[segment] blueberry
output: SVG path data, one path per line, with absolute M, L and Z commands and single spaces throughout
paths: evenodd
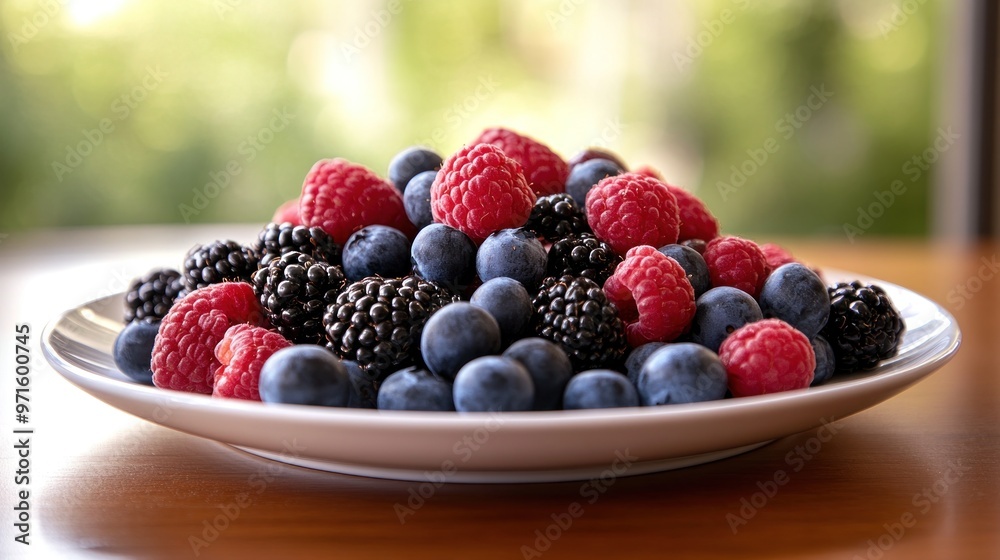
M 395 155 L 388 166 L 388 178 L 402 193 L 413 178 L 420 173 L 439 169 L 443 161 L 441 156 L 432 150 L 418 146 L 412 146 Z
M 410 221 L 419 229 L 423 228 L 432 223 L 433 219 L 430 200 L 430 193 L 433 182 L 437 175 L 437 171 L 425 171 L 415 176 L 406 186 L 403 197 L 405 211 Z
M 561 347 L 550 341 L 536 336 L 515 341 L 502 355 L 518 361 L 528 372 L 532 379 L 535 392 L 533 410 L 552 410 L 560 408 L 565 387 L 573 375 L 573 367 L 568 357 Z
M 460 412 L 503 411 L 523 411 L 530 410 L 534 401 L 534 388 L 530 374 L 520 363 L 513 359 L 497 356 L 483 356 L 470 361 L 459 370 L 455 378 L 453 391 L 456 410 Z
M 356 408 L 373 409 L 377 407 L 377 401 L 378 385 L 375 370 L 365 370 L 360 367 L 357 362 L 346 360 L 341 360 L 341 362 L 347 370 L 352 389 L 346 407 L 351 408 Z
M 770 274 L 764 283 L 759 296 L 760 308 L 765 318 L 778 318 L 790 324 L 810 338 L 815 337 L 825 325 L 830 315 L 831 305 L 829 294 L 825 284 L 813 270 L 800 263 L 789 263 L 779 267 Z
M 629 407 L 639 406 L 640 402 L 634 385 L 622 374 L 612 370 L 596 369 L 581 372 L 570 379 L 564 391 L 563 406 L 565 410 Z
M 352 234 L 343 248 L 342 257 L 344 274 L 349 282 L 354 282 L 370 276 L 376 275 L 387 278 L 406 276 L 410 271 L 410 242 L 406 235 L 394 228 L 382 225 L 370 225 Z
M 647 359 L 640 372 L 636 385 L 642 404 L 648 406 L 699 402 L 722 399 L 726 395 L 727 385 L 727 375 L 725 367 L 717 355 L 703 346 L 692 343 L 667 344 L 655 352 Z
M 434 223 L 420 230 L 413 242 L 410 253 L 413 271 L 425 279 L 439 283 L 458 293 L 462 293 L 473 281 L 476 273 L 475 266 L 477 248 L 475 242 L 464 233 L 456 229 L 440 223 Z
M 274 353 L 263 365 L 260 372 L 259 386 L 261 401 L 268 403 L 279 403 L 342 407 L 348 406 L 353 390 L 352 384 L 347 368 L 330 350 L 318 345 L 303 344 L 283 348 Z
M 533 233 L 522 228 L 500 230 L 492 234 L 484 240 L 478 251 L 476 258 L 476 269 L 483 282 L 498 277 L 509 277 L 521 282 L 528 290 L 535 289 L 545 276 L 548 258 L 544 246 Z
M 667 344 L 663 342 L 650 342 L 641 345 L 632 350 L 629 354 L 625 362 L 625 366 L 628 379 L 634 383 L 637 381 L 639 373 L 643 365 L 650 355 Z
M 691 340 L 717 353 L 723 340 L 736 329 L 748 323 L 758 321 L 763 318 L 759 305 L 754 298 L 745 292 L 736 288 L 725 286 L 720 286 L 709 290 L 696 300 L 696 313 L 691 325 Z
M 566 192 L 570 194 L 581 208 L 585 207 L 586 196 L 590 189 L 601 180 L 609 176 L 615 176 L 623 173 L 622 167 L 607 159 L 595 158 L 576 165 L 570 171 L 566 184 Z
M 152 386 L 151 355 L 160 322 L 135 321 L 127 325 L 116 337 L 113 347 L 113 360 L 120 371 L 134 381 Z
M 425 325 L 421 335 L 420 350 L 425 363 L 432 372 L 447 379 L 453 379 L 460 368 L 473 359 L 499 352 L 501 342 L 500 329 L 497 322 L 489 312 L 466 302 L 455 302 L 444 306 L 431 315 Z
M 700 296 L 711 288 L 711 279 L 707 264 L 702 255 L 696 250 L 688 246 L 677 244 L 671 244 L 658 249 L 659 252 L 677 261 L 685 271 L 689 280 L 694 288 L 696 298 Z
M 818 335 L 811 339 L 811 343 L 813 347 L 816 359 L 816 367 L 814 371 L 814 378 L 810 386 L 815 386 L 823 383 L 833 376 L 835 369 L 835 359 L 832 347 L 826 339 Z
M 378 409 L 384 410 L 454 411 L 455 407 L 452 393 L 452 384 L 432 374 L 425 369 L 414 367 L 409 367 L 391 374 L 383 382 L 378 393 Z
M 519 281 L 506 277 L 497 277 L 487 281 L 477 288 L 470 298 L 470 303 L 487 311 L 497 320 L 500 328 L 502 346 L 506 346 L 521 337 L 530 324 L 533 316 L 533 310 L 532 299 L 526 288 Z

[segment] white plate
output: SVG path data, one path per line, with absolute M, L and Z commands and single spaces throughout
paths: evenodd
M 117 370 L 110 355 L 113 341 L 123 325 L 121 295 L 96 300 L 65 312 L 46 326 L 42 341 L 45 357 L 66 379 L 104 402 L 157 424 L 238 447 L 257 455 L 305 467 L 357 475 L 405 480 L 486 483 L 586 480 L 612 468 L 616 475 L 635 475 L 694 465 L 742 453 L 783 437 L 859 412 L 895 395 L 949 361 L 959 347 L 961 334 L 952 316 L 935 303 L 909 290 L 873 279 L 885 288 L 905 319 L 907 329 L 898 355 L 871 372 L 836 377 L 823 386 L 770 395 L 682 405 L 604 410 L 464 414 L 341 409 L 215 399 L 208 396 L 171 391 L 135 384 Z M 849 274 L 826 272 L 828 279 L 858 278 Z

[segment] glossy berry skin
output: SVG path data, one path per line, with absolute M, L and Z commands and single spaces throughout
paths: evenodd
M 627 166 L 621 158 L 616 154 L 605 149 L 597 147 L 589 147 L 577 153 L 567 161 L 571 173 L 573 168 L 587 161 L 598 159 L 603 159 L 611 162 L 618 166 L 621 170 L 626 170 Z
M 769 274 L 765 256 L 757 244 L 749 240 L 733 236 L 718 237 L 707 244 L 703 256 L 708 266 L 713 286 L 731 286 L 742 290 L 756 298 L 759 294 L 764 282 Z
M 800 263 L 790 263 L 781 266 L 769 275 L 762 288 L 758 300 L 762 312 L 765 318 L 778 318 L 790 324 L 801 331 L 809 338 L 815 337 L 826 324 L 830 314 L 830 298 L 825 284 L 813 270 Z
M 573 376 L 573 366 L 565 352 L 556 344 L 540 337 L 531 337 L 518 340 L 503 353 L 504 357 L 514 359 L 525 367 L 532 379 L 535 392 L 533 410 L 554 410 L 560 408 L 565 387 Z
M 454 379 L 459 369 L 474 358 L 499 353 L 501 342 L 500 328 L 497 322 L 489 312 L 466 302 L 455 302 L 441 307 L 428 320 L 421 335 L 420 350 L 425 363 L 430 371 L 448 380 Z
M 679 236 L 679 240 L 700 239 L 706 241 L 710 241 L 719 235 L 719 223 L 702 201 L 693 194 L 680 187 L 667 183 L 667 187 L 675 197 L 678 204 L 681 221 Z
M 414 145 L 402 151 L 391 160 L 388 167 L 388 179 L 401 192 L 405 192 L 409 182 L 417 175 L 423 172 L 432 171 L 439 169 L 443 161 L 442 157 L 431 149 Z
M 457 293 L 462 293 L 473 281 L 476 274 L 475 265 L 477 249 L 476 245 L 467 235 L 456 229 L 443 224 L 433 223 L 419 231 L 410 249 L 410 259 L 414 273 L 425 279 L 441 284 Z
M 331 351 L 319 345 L 294 345 L 277 351 L 266 361 L 261 369 L 259 386 L 261 400 L 266 403 L 280 403 L 340 407 L 346 407 L 353 391 L 347 368 Z
M 618 175 L 624 172 L 624 168 L 609 159 L 601 158 L 587 160 L 572 167 L 566 182 L 565 190 L 580 207 L 585 207 L 586 197 L 591 188 L 606 177 Z
M 349 360 L 341 360 L 341 362 L 347 370 L 352 389 L 346 407 L 351 408 L 356 408 L 373 409 L 377 408 L 378 378 L 377 372 L 373 370 L 361 368 L 357 362 Z
M 787 323 L 778 319 L 767 319 L 745 325 L 732 333 L 720 347 L 719 356 L 726 368 L 729 389 L 734 397 L 753 396 L 806 388 L 812 383 L 816 366 L 815 355 L 810 341 L 799 331 Z
M 643 406 L 652 406 L 710 401 L 724 398 L 727 388 L 727 375 L 725 367 L 717 355 L 703 346 L 692 343 L 666 344 L 652 353 L 643 365 L 636 380 L 636 386 Z
M 115 340 L 112 353 L 116 367 L 129 378 L 139 383 L 152 385 L 153 373 L 151 369 L 152 351 L 160 322 L 136 321 L 126 325 L 124 329 L 118 334 Z
M 832 377 L 835 372 L 835 358 L 833 350 L 830 344 L 821 336 L 816 336 L 810 341 L 814 351 L 816 360 L 816 367 L 814 371 L 814 378 L 810 386 L 820 385 Z
M 533 308 L 531 295 L 519 281 L 506 277 L 498 277 L 486 281 L 475 290 L 470 299 L 470 303 L 489 312 L 496 320 L 500 328 L 502 346 L 506 346 L 529 330 L 533 315 Z
M 480 278 L 484 281 L 500 277 L 508 277 L 517 280 L 530 290 L 535 289 L 546 275 L 548 256 L 542 244 L 534 234 L 522 228 L 501 230 L 491 235 L 484 240 L 476 255 L 476 269 Z
M 412 367 L 394 372 L 385 379 L 381 385 L 378 395 L 378 409 L 385 410 L 451 411 L 455 410 L 452 384 L 422 368 Z
M 706 262 L 700 253 L 696 250 L 686 245 L 675 244 L 671 244 L 659 248 L 658 251 L 678 262 L 685 271 L 690 282 L 694 290 L 696 299 L 712 287 L 710 275 Z
M 342 257 L 344 274 L 349 282 L 354 282 L 370 276 L 380 276 L 384 278 L 391 278 L 405 276 L 410 272 L 410 241 L 405 234 L 395 228 L 379 225 L 366 226 L 352 235 L 344 246 Z
M 513 359 L 496 356 L 485 356 L 474 359 L 462 366 L 455 377 L 453 392 L 456 410 L 460 412 L 481 412 L 492 411 L 499 412 L 531 410 L 534 400 L 534 387 L 530 374 L 520 363 Z
M 635 388 L 628 378 L 620 373 L 612 370 L 587 370 L 575 375 L 566 386 L 563 397 L 563 406 L 565 410 L 631 407 L 639 406 L 639 398 Z
M 633 349 L 628 355 L 625 361 L 625 367 L 627 376 L 633 384 L 637 382 L 639 374 L 646 360 L 655 352 L 669 343 L 661 342 L 650 342 L 641 345 Z
M 662 181 L 632 173 L 626 173 L 603 179 L 586 194 L 586 213 L 588 222 L 596 236 L 607 243 L 620 255 L 625 255 L 629 249 L 642 245 L 657 247 L 677 242 L 680 228 L 679 210 L 676 199 Z
M 437 175 L 437 171 L 425 171 L 415 176 L 406 186 L 403 196 L 405 212 L 409 219 L 418 230 L 432 223 L 433 219 L 431 207 L 431 187 Z
M 255 401 L 260 401 L 259 386 L 260 372 L 266 360 L 278 350 L 291 346 L 290 342 L 281 335 L 267 328 L 245 324 L 237 324 L 228 329 L 223 339 L 215 346 L 214 353 L 221 366 L 215 372 L 212 397 L 231 398 Z
M 702 345 L 714 352 L 718 352 L 720 346 L 725 338 L 734 331 L 746 324 L 762 320 L 763 314 L 756 300 L 744 291 L 729 286 L 720 286 L 709 290 L 696 300 L 696 310 L 691 329 L 692 341 Z
M 906 326 L 885 290 L 877 285 L 866 285 L 859 281 L 848 283 L 839 283 L 828 288 L 831 304 L 831 314 L 822 331 L 823 336 L 830 344 L 835 354 L 837 371 L 851 372 L 867 370 L 877 367 L 880 361 L 896 355 Z

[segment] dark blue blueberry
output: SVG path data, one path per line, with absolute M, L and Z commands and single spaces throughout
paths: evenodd
M 410 221 L 419 229 L 425 227 L 433 222 L 433 218 L 430 200 L 430 193 L 433 182 L 437 175 L 437 171 L 428 171 L 417 174 L 407 185 L 403 197 L 405 211 Z
M 602 158 L 594 158 L 574 166 L 571 170 L 566 183 L 566 192 L 571 195 L 581 208 L 585 207 L 586 196 L 590 189 L 601 180 L 609 176 L 615 176 L 623 173 L 623 169 L 613 162 Z
M 160 322 L 135 321 L 130 323 L 117 335 L 113 347 L 113 360 L 120 371 L 134 381 L 152 386 L 151 355 Z
M 391 374 L 383 382 L 378 393 L 378 409 L 384 410 L 454 411 L 455 407 L 452 393 L 452 384 L 432 374 L 424 368 L 410 367 Z
M 692 343 L 669 344 L 653 353 L 646 361 L 641 370 L 636 385 L 643 406 L 650 406 L 708 401 L 724 398 L 727 390 L 727 375 L 725 367 L 717 355 L 703 346 Z
M 350 283 L 375 275 L 387 278 L 401 277 L 409 274 L 411 268 L 410 253 L 410 242 L 406 235 L 394 228 L 382 225 L 370 225 L 352 234 L 343 248 L 342 259 L 344 274 Z
M 347 406 L 351 398 L 353 387 L 347 368 L 330 350 L 318 345 L 294 345 L 277 351 L 265 362 L 261 369 L 259 383 L 261 401 L 268 403 L 279 403 L 342 407 Z
M 748 323 L 758 321 L 763 318 L 759 305 L 749 294 L 736 288 L 725 286 L 720 286 L 709 290 L 696 300 L 696 313 L 691 325 L 691 340 L 717 353 L 723 340 L 736 329 Z
M 443 161 L 441 156 L 432 150 L 417 145 L 406 149 L 396 155 L 390 162 L 388 169 L 388 179 L 403 193 L 409 182 L 420 173 L 439 169 Z
M 543 245 L 533 233 L 521 228 L 501 230 L 492 234 L 483 241 L 476 256 L 476 269 L 480 278 L 484 281 L 499 277 L 509 277 L 521 282 L 527 289 L 532 290 L 537 287 L 546 274 L 548 255 Z
M 677 244 L 671 244 L 658 249 L 659 252 L 677 261 L 685 271 L 689 280 L 694 288 L 696 298 L 700 296 L 711 288 L 711 279 L 707 264 L 702 255 L 696 250 L 688 246 Z
M 568 357 L 561 347 L 550 341 L 536 336 L 515 341 L 503 354 L 504 357 L 514 359 L 523 365 L 530 375 L 534 384 L 535 396 L 533 410 L 554 410 L 560 408 L 565 387 L 573 375 L 573 367 Z
M 478 357 L 499 353 L 501 346 L 500 328 L 497 322 L 489 312 L 466 302 L 455 302 L 444 306 L 432 314 L 426 323 L 421 335 L 420 350 L 425 363 L 430 371 L 449 380 L 454 378 L 460 368 L 470 361 Z
M 521 337 L 526 331 L 531 322 L 533 315 L 532 299 L 526 288 L 519 281 L 506 277 L 498 277 L 487 281 L 477 288 L 470 298 L 470 303 L 487 311 L 496 319 L 500 327 L 502 345 L 505 346 Z
M 760 308 L 765 318 L 778 318 L 790 324 L 810 338 L 816 336 L 825 325 L 830 315 L 831 301 L 825 284 L 813 270 L 800 263 L 788 263 L 774 270 L 764 282 L 759 298 Z
M 627 377 L 616 371 L 599 369 L 584 371 L 576 375 L 570 380 L 565 389 L 563 401 L 563 406 L 565 410 L 629 407 L 639 406 L 639 398 L 634 386 Z
M 412 244 L 410 254 L 413 271 L 424 279 L 439 283 L 460 294 L 473 282 L 476 273 L 475 266 L 477 248 L 475 242 L 464 233 L 456 229 L 440 223 L 433 223 L 420 230 Z
M 455 377 L 453 395 L 456 410 L 460 412 L 473 412 L 494 411 L 498 412 L 531 410 L 534 400 L 534 388 L 530 374 L 520 363 L 513 359 L 497 356 L 483 356 L 470 361 L 461 368 Z
M 816 367 L 814 371 L 814 378 L 810 386 L 815 386 L 823 383 L 832 377 L 835 370 L 835 357 L 832 347 L 826 339 L 818 335 L 810 340 L 813 347 L 816 359 Z
M 378 387 L 376 374 L 377 370 L 371 369 L 366 370 L 361 368 L 356 362 L 348 360 L 341 360 L 348 373 L 352 390 L 346 405 L 349 408 L 356 408 L 373 409 L 377 407 L 377 399 Z
M 637 381 L 639 373 L 643 365 L 650 355 L 667 344 L 663 342 L 650 342 L 641 345 L 632 350 L 629 354 L 625 362 L 625 366 L 628 379 L 634 383 Z

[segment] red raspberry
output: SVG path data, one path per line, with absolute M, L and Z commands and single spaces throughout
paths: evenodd
M 464 147 L 444 161 L 431 187 L 431 207 L 434 220 L 455 228 L 465 233 L 478 244 L 492 233 L 502 229 L 520 227 L 526 223 L 536 199 L 534 192 L 530 189 L 517 161 L 506 156 L 502 150 L 490 144 L 477 144 Z
M 214 347 L 222 340 L 229 326 L 241 323 L 261 324 L 263 320 L 262 312 L 251 285 L 243 282 L 223 282 L 198 289 L 176 301 L 162 321 L 153 347 L 151 368 L 153 372 L 153 382 L 157 387 L 206 394 L 212 393 L 215 371 L 221 365 L 214 355 Z
M 768 267 L 772 270 L 776 269 L 785 264 L 799 262 L 784 248 L 774 243 L 766 243 L 759 246 L 765 257 Z
M 719 350 L 719 355 L 727 371 L 729 389 L 735 397 L 759 395 L 809 387 L 813 379 L 815 367 L 815 353 L 807 337 L 789 324 L 778 319 L 766 319 L 741 326 L 724 339 Z
M 299 199 L 298 198 L 287 201 L 277 208 L 271 220 L 272 223 L 280 224 L 285 222 L 290 223 L 294 226 L 302 225 L 299 215 Z
M 649 165 L 641 165 L 633 170 L 632 172 L 640 175 L 656 179 L 665 182 L 665 178 L 661 172 L 655 168 Z
M 625 173 L 620 175 L 607 177 L 599 182 L 586 194 L 586 212 L 589 224 L 596 236 L 607 243 L 620 255 L 624 255 L 630 248 L 641 245 L 661 246 L 674 243 L 678 240 L 680 221 L 677 200 L 664 183 L 658 180 L 633 173 Z
M 769 273 L 767 263 L 764 255 L 760 248 L 752 241 L 734 236 L 719 237 L 708 243 L 703 255 L 708 266 L 713 287 L 724 286 L 730 286 L 743 290 L 756 298 L 760 291 Z
M 212 397 L 221 397 L 260 401 L 259 386 L 260 370 L 266 360 L 276 351 L 292 344 L 281 335 L 265 328 L 246 324 L 238 324 L 229 328 L 214 350 L 215 356 L 221 365 L 216 370 Z
M 564 192 L 569 170 L 568 166 L 562 158 L 545 145 L 531 138 L 505 128 L 490 128 L 483 131 L 471 144 L 486 143 L 491 144 L 499 148 L 508 156 L 520 164 L 528 184 L 538 197 Z
M 674 260 L 664 255 L 651 246 L 643 245 L 629 250 L 624 261 L 617 266 L 613 275 L 605 282 L 604 289 L 609 299 L 618 307 L 620 316 L 625 323 L 629 346 L 636 347 L 649 342 L 665 342 L 675 339 L 687 329 L 695 314 L 696 307 L 694 290 L 683 268 Z
M 719 223 L 701 200 L 683 188 L 667 183 L 667 187 L 677 200 L 681 222 L 680 226 L 679 241 L 684 241 L 692 239 L 700 239 L 707 242 L 719 236 Z
M 344 245 L 352 233 L 370 225 L 387 225 L 400 230 L 412 238 L 416 231 L 405 213 L 402 195 L 393 185 L 366 167 L 338 158 L 318 161 L 306 176 L 302 189 L 299 205 L 299 216 L 303 225 L 321 227 L 340 245 Z

